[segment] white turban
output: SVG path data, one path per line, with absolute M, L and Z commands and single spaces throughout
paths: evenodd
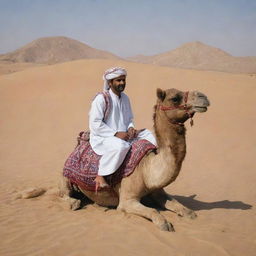
M 104 83 L 103 90 L 105 91 L 109 90 L 109 88 L 108 81 L 118 77 L 124 75 L 126 76 L 127 74 L 126 70 L 123 68 L 119 67 L 115 67 L 113 68 L 107 69 L 104 74 L 103 77 Z

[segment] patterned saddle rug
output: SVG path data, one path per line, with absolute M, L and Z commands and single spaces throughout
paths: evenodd
M 68 158 L 64 164 L 63 175 L 69 179 L 71 183 L 75 184 L 86 190 L 95 191 L 95 184 L 94 179 L 96 178 L 98 171 L 98 167 L 101 156 L 96 154 L 92 149 L 89 142 L 89 132 L 80 132 L 78 139 L 78 144 L 75 149 Z M 156 149 L 155 145 L 146 140 L 135 140 L 132 144 L 131 148 L 127 154 L 125 159 L 119 168 L 116 172 L 110 175 L 104 177 L 109 185 L 112 187 L 119 183 L 122 179 L 132 174 L 135 168 L 143 157 L 148 152 Z

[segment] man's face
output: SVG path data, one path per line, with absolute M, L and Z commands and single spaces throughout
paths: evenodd
M 124 91 L 126 84 L 126 76 L 124 75 L 121 76 L 116 78 L 110 81 L 109 80 L 109 85 L 113 92 L 118 95 L 123 91 Z

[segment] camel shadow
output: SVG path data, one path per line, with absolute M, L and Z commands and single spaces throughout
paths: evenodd
M 222 209 L 233 209 L 248 210 L 252 208 L 253 206 L 249 204 L 247 204 L 241 201 L 233 201 L 225 200 L 213 202 L 206 202 L 200 201 L 194 198 L 198 195 L 195 194 L 190 196 L 186 196 L 172 195 L 168 194 L 170 197 L 175 199 L 183 205 L 190 209 L 195 211 L 206 210 L 210 210 L 219 208 Z M 86 205 L 91 204 L 93 204 L 93 201 L 86 197 L 83 194 L 75 192 L 72 196 L 73 197 L 81 200 L 81 208 L 86 208 Z M 151 199 L 151 197 L 146 196 L 141 199 L 141 203 L 148 207 L 158 209 L 160 210 L 159 206 L 156 202 Z M 115 205 L 112 207 L 110 206 L 106 208 L 112 209 L 116 209 Z
M 233 201 L 225 200 L 213 202 L 205 202 L 195 199 L 196 195 L 195 194 L 187 197 L 185 196 L 173 195 L 169 195 L 174 198 L 182 204 L 187 207 L 191 209 L 196 211 L 205 210 L 209 210 L 218 208 L 227 209 L 234 209 L 247 210 L 252 208 L 252 205 L 244 203 L 245 202 L 239 201 Z

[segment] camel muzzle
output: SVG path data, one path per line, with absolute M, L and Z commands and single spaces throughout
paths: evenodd
M 195 91 L 191 93 L 191 97 L 188 101 L 190 105 L 192 105 L 191 111 L 192 109 L 192 111 L 201 113 L 206 112 L 209 106 L 210 106 L 210 102 L 207 97 L 207 96 L 200 92 L 196 91 Z

